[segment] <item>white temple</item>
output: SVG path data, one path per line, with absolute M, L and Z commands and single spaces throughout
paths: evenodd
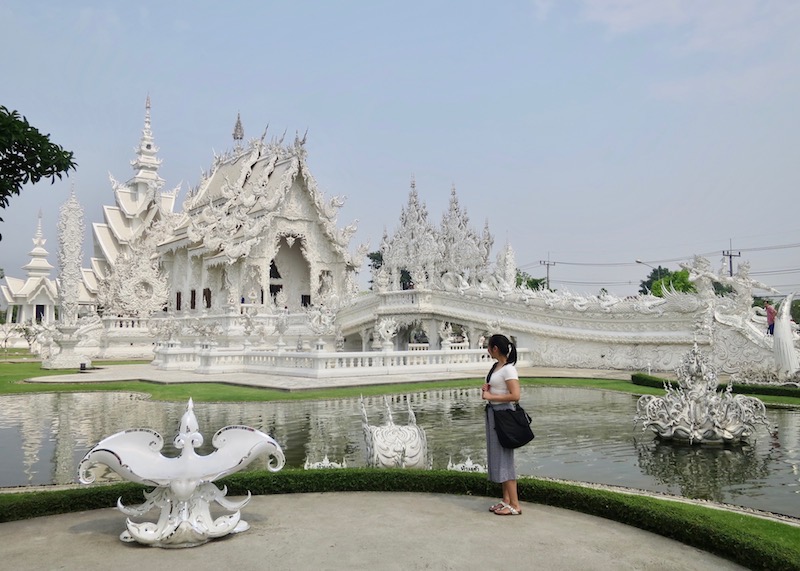
M 6 276 L 4 285 L 0 286 L 3 304 L 7 306 L 7 323 L 42 322 L 49 323 L 55 320 L 58 301 L 58 292 L 56 280 L 49 278 L 53 267 L 48 260 L 48 252 L 44 247 L 46 242 L 42 233 L 42 216 L 40 211 L 36 232 L 33 239 L 34 247 L 29 253 L 31 259 L 22 269 L 27 271 L 27 278 L 23 279 Z
M 621 298 L 607 293 L 597 296 L 517 287 L 515 255 L 508 243 L 492 261 L 493 240 L 487 222 L 480 233 L 472 228 L 453 187 L 448 210 L 437 225 L 433 224 L 412 180 L 408 202 L 393 233 L 385 232 L 380 245 L 382 264 L 374 273 L 370 292 L 357 292 L 357 276 L 368 248 L 349 249 L 356 223 L 340 228 L 336 217 L 344 199 L 324 197 L 310 171 L 303 136 L 289 144 L 262 136 L 245 144 L 240 118 L 235 124 L 233 149 L 217 157 L 185 200 L 181 212 L 174 212 L 178 189 L 164 192 L 151 126 L 149 97 L 141 140 L 132 163 L 135 175 L 123 185 L 111 179 L 116 206 L 104 206 L 104 222 L 93 224 L 94 256 L 82 273 L 84 314 L 79 323 L 82 350 L 93 358 L 148 357 L 158 368 L 205 373 L 247 371 L 296 375 L 335 376 L 413 369 L 420 372 L 482 367 L 487 354 L 479 347 L 482 336 L 501 331 L 517 341 L 521 365 L 666 371 L 674 369 L 696 341 L 720 372 L 732 373 L 757 364 L 773 365 L 773 340 L 753 306 L 753 291 L 768 287 L 751 279 L 745 262 L 734 277 L 711 271 L 709 261 L 699 257 L 685 264 L 699 293 L 666 292 L 663 298 L 649 295 Z M 8 277 L 2 291 L 5 303 L 20 305 L 19 316 L 38 315 L 50 320 L 57 298 L 47 277 L 49 267 L 40 234 L 28 268 L 30 286 Z M 714 295 L 713 280 L 732 286 L 733 294 Z M 408 272 L 411 284 L 404 284 L 403 272 Z M 798 351 L 795 338 L 787 350 Z

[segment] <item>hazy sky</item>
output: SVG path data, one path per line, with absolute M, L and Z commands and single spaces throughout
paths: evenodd
M 102 220 L 101 205 L 114 203 L 108 173 L 123 182 L 133 175 L 130 164 L 141 134 L 146 96 L 152 98 L 152 125 L 167 189 L 181 185 L 180 203 L 218 153 L 230 147 L 236 115 L 241 113 L 246 139 L 260 136 L 268 124 L 268 137 L 308 132 L 308 163 L 325 196 L 346 195 L 339 226 L 360 220 L 351 249 L 366 241 L 376 250 L 384 229 L 394 232 L 413 176 L 432 223 L 439 224 L 454 185 L 476 231 L 488 220 L 497 251 L 508 240 L 516 252 L 517 265 L 539 278 L 546 274 L 541 260 L 551 259 L 552 287 L 596 294 L 602 286 L 621 295 L 635 292 L 650 270 L 635 259 L 677 270 L 677 261 L 704 253 L 719 268 L 723 250 L 739 251 L 756 278 L 785 292 L 800 288 L 800 216 L 798 196 L 800 136 L 800 3 L 793 0 L 635 0 L 352 2 L 44 1 L 6 0 L 0 8 L 0 103 L 25 115 L 32 123 L 75 154 L 79 167 L 66 181 L 29 186 L 1 213 L 0 266 L 10 275 L 23 277 L 40 208 L 51 262 L 56 266 L 58 207 L 66 201 L 72 184 L 86 212 L 85 267 L 91 251 L 91 223 Z

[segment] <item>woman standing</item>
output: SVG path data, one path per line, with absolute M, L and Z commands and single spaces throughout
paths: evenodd
M 490 337 L 487 344 L 489 354 L 496 362 L 487 376 L 487 381 L 482 387 L 482 399 L 486 400 L 486 428 L 488 475 L 490 481 L 502 483 L 503 498 L 501 502 L 492 506 L 489 510 L 498 515 L 521 515 L 521 510 L 518 498 L 514 458 L 514 450 L 501 447 L 495 429 L 494 410 L 512 409 L 520 397 L 520 385 L 516 368 L 517 352 L 512 342 L 503 335 L 497 334 Z

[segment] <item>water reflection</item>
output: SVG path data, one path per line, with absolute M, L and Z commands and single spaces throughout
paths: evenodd
M 762 431 L 749 446 L 733 449 L 691 448 L 663 444 L 633 425 L 636 396 L 580 389 L 528 388 L 522 400 L 534 418 L 536 441 L 517 452 L 518 473 L 638 488 L 743 505 L 800 517 L 800 411 L 769 411 L 770 423 L 776 426 L 776 437 Z M 167 442 L 165 455 L 178 454 L 170 447 L 186 403 L 153 402 L 123 393 L 73 393 L 0 396 L 0 486 L 35 485 L 76 482 L 79 459 L 99 440 L 123 429 L 144 426 L 160 432 Z M 268 433 L 282 445 L 289 467 L 302 467 L 307 458 L 314 463 L 325 458 L 354 467 L 366 464 L 358 398 L 318 401 L 245 403 L 197 403 L 195 411 L 207 441 L 200 453 L 211 452 L 211 434 L 227 424 L 246 424 Z M 477 389 L 427 391 L 388 398 L 396 422 L 405 422 L 409 401 L 419 423 L 426 431 L 432 467 L 445 469 L 449 459 L 461 463 L 468 457 L 480 465 L 486 462 L 483 428 L 484 409 Z M 368 415 L 372 424 L 385 423 L 384 396 L 365 398 Z
M 696 446 L 662 443 L 658 441 L 636 443 L 639 465 L 644 473 L 654 477 L 656 481 L 669 487 L 673 493 L 690 498 L 711 500 L 720 502 L 725 501 L 728 495 L 725 490 L 752 481 L 760 481 L 768 478 L 773 457 L 759 455 L 755 446 L 742 446 L 731 448 L 720 447 L 702 448 Z

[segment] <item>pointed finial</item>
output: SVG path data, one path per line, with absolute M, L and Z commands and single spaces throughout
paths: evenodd
M 235 126 L 233 133 L 233 138 L 238 146 L 244 138 L 244 134 L 243 127 L 241 121 L 240 115 L 241 114 L 237 113 L 237 118 Z
M 412 190 L 416 190 L 416 186 L 415 175 L 412 173 L 410 186 Z
M 144 126 L 145 130 L 149 132 L 151 127 L 151 117 L 150 119 L 151 103 L 149 92 L 146 98 L 145 128 Z
M 42 210 L 40 207 L 38 214 L 38 220 L 37 227 L 34 241 L 36 244 L 36 240 L 41 238 L 43 234 L 42 229 Z

